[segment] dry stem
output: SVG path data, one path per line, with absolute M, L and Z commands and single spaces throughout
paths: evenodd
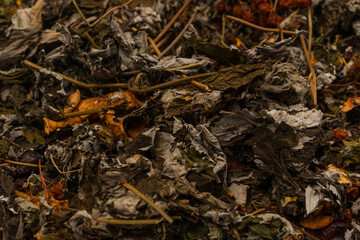
M 69 118 L 78 116 L 87 115 L 93 114 L 105 111 L 105 109 L 101 108 L 95 108 L 97 109 L 93 109 L 81 111 L 68 113 L 65 113 L 61 115 L 64 118 Z
M 173 222 L 173 219 L 165 212 L 156 205 L 148 198 L 143 194 L 140 192 L 135 188 L 129 184 L 124 181 L 121 181 L 122 186 L 131 191 L 141 198 L 143 200 L 146 202 L 162 215 L 170 224 Z
M 52 163 L 53 163 L 54 166 L 60 174 L 64 174 L 69 173 L 80 171 L 82 169 L 78 169 L 64 172 L 59 169 L 54 160 L 52 154 L 50 154 L 50 158 Z
M 237 18 L 233 16 L 227 15 L 226 18 L 239 22 L 245 25 L 253 28 L 256 29 L 263 31 L 270 32 L 280 32 L 280 30 L 276 28 L 267 28 L 256 25 L 239 18 Z M 282 30 L 282 32 L 288 34 L 294 35 L 297 33 L 294 31 L 286 30 Z
M 311 60 L 308 52 L 307 49 L 305 41 L 304 36 L 305 35 L 301 34 L 299 36 L 303 49 L 305 56 L 311 75 L 312 78 L 310 82 L 310 89 L 314 104 L 315 105 L 317 105 L 317 97 L 316 80 L 316 76 L 315 72 L 311 63 Z
M 36 164 L 34 164 L 26 163 L 14 161 L 5 159 L 0 159 L 0 161 L 7 162 L 5 163 L 16 165 L 31 167 L 35 167 L 37 168 L 40 166 Z M 42 165 L 41 166 L 42 168 L 46 168 L 46 166 Z
M 312 17 L 311 6 L 308 6 L 308 29 L 309 33 L 308 48 L 308 52 L 311 53 L 312 41 L 313 30 Z
M 105 223 L 109 224 L 126 225 L 149 225 L 158 224 L 163 220 L 161 219 L 140 219 L 132 220 L 114 219 L 100 218 L 94 217 L 92 216 L 94 220 Z
M 22 148 L 20 145 L 14 142 L 8 138 L 4 136 L 2 136 L 2 140 L 3 139 L 7 141 L 11 144 L 19 148 Z
M 211 76 L 217 74 L 216 72 L 208 72 L 210 73 L 205 73 L 191 76 L 178 79 L 168 82 L 156 85 L 151 87 L 139 89 L 135 88 L 128 88 L 129 91 L 140 93 L 145 93 L 155 91 L 155 90 L 169 87 L 178 85 L 197 79 Z
M 189 20 L 185 26 L 180 33 L 167 48 L 163 51 L 161 55 L 159 55 L 159 59 L 160 58 L 168 52 L 182 37 L 185 32 L 189 26 L 194 20 L 196 16 L 197 13 L 196 10 Z M 157 41 L 155 40 L 154 40 L 155 42 Z
M 51 72 L 56 74 L 63 78 L 63 79 L 68 81 L 72 83 L 80 86 L 86 88 L 126 88 L 128 84 L 124 83 L 119 83 L 101 84 L 88 84 L 74 79 L 64 75 L 63 74 L 51 71 Z M 40 71 L 45 68 L 38 65 L 27 60 L 25 60 L 24 59 L 23 64 L 31 68 L 33 68 Z
M 187 7 L 192 1 L 193 0 L 186 0 L 184 4 L 176 14 L 171 20 L 159 34 L 154 40 L 156 44 L 161 38 L 170 28 L 173 25 L 177 19 Z

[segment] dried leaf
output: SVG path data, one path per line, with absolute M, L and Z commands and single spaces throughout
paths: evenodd
M 45 139 L 42 132 L 37 129 L 33 127 L 24 127 L 22 130 L 24 135 L 26 139 L 29 143 L 33 143 L 34 141 L 39 144 L 45 144 Z

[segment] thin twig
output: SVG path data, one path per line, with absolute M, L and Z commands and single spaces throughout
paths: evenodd
M 212 91 L 213 88 L 207 85 L 194 80 L 192 80 L 191 83 L 192 84 L 197 87 L 201 89 L 201 90 L 208 91 L 208 92 Z
M 2 139 L 6 140 L 6 141 L 15 146 L 19 148 L 22 148 L 20 145 L 14 142 L 8 138 L 4 136 L 2 136 Z
M 0 164 L 0 167 L 6 166 L 10 165 L 7 163 L 2 163 L 4 164 Z
M 96 113 L 103 112 L 106 110 L 102 108 L 96 108 L 94 109 L 86 110 L 82 111 L 67 113 L 62 114 L 61 116 L 64 118 L 70 118 L 78 116 L 94 114 Z
M 241 240 L 240 236 L 236 229 L 237 228 L 233 228 L 233 232 L 236 237 L 237 240 Z
M 194 67 L 200 66 L 202 64 L 199 62 L 197 63 L 195 63 L 173 68 L 165 69 L 165 71 L 170 71 L 168 72 L 182 70 Z M 140 71 L 142 70 L 133 70 L 135 71 L 130 71 L 121 73 L 121 75 L 126 76 L 135 75 L 142 72 Z
M 77 4 L 75 0 L 72 0 L 72 2 L 74 5 L 76 9 L 80 15 L 82 19 L 86 22 L 86 23 L 90 28 L 90 24 L 87 20 L 83 14 L 81 10 Z
M 121 75 L 124 76 L 128 76 L 135 75 L 141 72 L 141 70 L 132 70 L 134 71 L 122 72 Z
M 216 72 L 208 72 L 210 73 L 205 73 L 182 78 L 168 82 L 160 84 L 147 88 L 138 89 L 136 88 L 129 88 L 129 90 L 134 92 L 143 93 L 150 92 L 155 90 L 164 88 L 177 85 L 193 80 L 217 74 Z M 121 83 L 99 84 L 87 84 L 64 75 L 56 72 L 50 71 L 53 73 L 58 75 L 63 78 L 63 79 L 80 86 L 82 87 L 89 88 L 127 88 L 127 83 Z M 44 68 L 27 60 L 23 60 L 23 64 L 31 68 L 33 68 L 40 71 Z
M 93 219 L 99 222 L 107 223 L 108 224 L 127 225 L 154 225 L 158 224 L 163 220 L 161 219 L 137 219 L 133 220 L 127 219 L 128 220 L 120 219 L 113 219 L 101 218 L 93 217 Z
M 229 47 L 224 41 L 225 30 L 226 22 L 225 14 L 223 14 L 222 17 L 222 26 L 221 41 L 222 45 L 228 48 Z
M 323 116 L 328 117 L 335 118 L 338 117 L 334 114 L 323 113 Z
M 161 39 L 158 43 L 156 43 L 157 48 L 161 47 L 171 36 L 173 34 L 170 32 L 166 35 L 165 36 L 165 37 Z M 155 51 L 152 47 L 149 52 L 151 54 Z
M 341 84 L 331 84 L 331 86 L 336 87 L 343 87 L 348 86 L 354 84 L 356 84 L 358 80 L 355 80 L 347 83 Z
M 156 45 L 156 44 L 152 38 L 148 36 L 147 38 L 149 42 L 152 46 L 158 56 L 162 55 L 161 54 L 161 53 L 157 46 Z
M 98 23 L 105 17 L 112 12 L 117 9 L 124 7 L 133 1 L 134 0 L 130 0 L 121 5 L 117 6 L 116 6 L 110 9 L 104 14 L 96 20 L 96 21 L 89 25 L 89 27 L 93 27 L 94 26 Z
M 162 223 L 162 231 L 163 233 L 162 240 L 166 240 L 166 228 L 164 223 Z
M 288 220 L 286 220 L 290 222 L 292 226 L 307 236 L 313 240 L 320 240 L 320 239 L 307 232 L 293 223 Z
M 196 16 L 197 12 L 196 10 L 189 20 L 178 36 L 174 39 L 168 47 L 163 51 L 161 55 L 159 55 L 159 59 L 160 58 L 164 55 L 169 51 L 170 51 L 173 46 L 180 40 L 185 32 L 189 26 L 194 20 Z
M 156 85 L 151 87 L 138 89 L 136 88 L 129 88 L 127 89 L 133 92 L 143 93 L 155 91 L 156 90 L 178 85 L 197 79 L 211 76 L 217 74 L 217 72 L 208 72 L 210 73 L 205 73 L 191 76 L 178 79 L 168 82 Z
M 202 64 L 200 63 L 193 63 L 195 64 L 191 64 L 183 66 L 167 69 L 167 71 L 175 71 L 180 70 L 197 66 L 199 66 Z M 212 89 L 208 86 L 199 82 L 192 80 L 191 83 L 192 84 L 197 87 L 205 91 L 211 91 Z M 153 47 L 159 58 L 163 55 L 159 49 L 157 47 L 154 41 L 149 37 L 148 38 L 148 39 L 150 43 Z M 182 76 L 183 78 L 188 77 L 184 74 L 180 76 Z
M 170 72 L 175 71 L 182 70 L 194 67 L 201 66 L 201 63 L 199 62 L 191 64 L 190 64 L 178 67 L 170 68 L 165 70 Z
M 6 162 L 6 163 L 15 165 L 24 166 L 30 167 L 34 167 L 38 168 L 40 166 L 36 164 L 34 164 L 26 163 L 14 161 L 5 159 L 0 159 L 0 161 Z M 46 168 L 46 166 L 42 165 L 41 166 L 42 168 Z
M 141 198 L 143 200 L 146 202 L 157 211 L 171 224 L 173 221 L 173 220 L 169 215 L 156 205 L 148 198 L 131 185 L 127 183 L 125 182 L 127 181 L 120 181 L 120 184 L 127 189 L 131 191 Z
M 38 164 L 39 162 L 38 168 L 39 166 L 39 172 L 42 183 L 44 185 L 45 191 L 47 194 L 45 194 L 45 196 L 48 202 L 49 202 L 48 195 L 48 190 L 47 186 L 45 182 L 45 180 L 42 174 L 41 165 L 41 160 L 39 157 Z
M 297 8 L 297 9 L 284 19 L 280 24 L 281 27 L 284 28 L 286 27 L 288 23 L 291 19 L 292 17 L 299 13 L 300 9 L 301 8 Z
M 259 30 L 269 32 L 280 32 L 280 30 L 276 28 L 267 28 L 256 25 L 239 18 L 237 18 L 233 16 L 227 15 L 226 18 L 239 22 L 245 25 L 253 28 Z M 297 33 L 294 31 L 286 30 L 282 30 L 282 32 L 288 34 L 294 35 Z
M 312 41 L 313 30 L 312 17 L 311 6 L 308 6 L 308 29 L 309 33 L 308 48 L 308 52 L 311 53 Z
M 255 215 L 260 213 L 266 210 L 266 208 L 260 208 L 262 209 L 258 209 L 250 213 L 250 215 Z
M 123 24 L 123 20 L 119 18 L 117 18 L 118 23 L 121 25 Z M 133 32 L 137 32 L 139 30 L 137 28 L 133 27 L 131 27 L 131 29 Z
M 172 33 L 170 31 L 167 35 L 158 42 L 157 41 L 156 45 L 158 48 L 160 47 L 171 37 Z
M 64 172 L 59 169 L 54 160 L 52 154 L 50 154 L 50 158 L 52 163 L 53 163 L 54 166 L 60 174 L 64 174 L 69 173 L 80 171 L 82 169 L 78 169 Z
M 316 79 L 316 75 L 312 65 L 310 57 L 308 52 L 307 49 L 305 41 L 304 36 L 305 35 L 301 34 L 299 36 L 303 49 L 308 66 L 309 69 L 312 76 L 312 78 L 310 82 L 310 89 L 314 104 L 315 105 L 317 105 L 317 96 Z
M 192 1 L 193 0 L 186 0 L 184 4 L 179 10 L 176 14 L 164 28 L 158 35 L 154 40 L 156 44 L 161 38 L 170 28 L 175 22 L 177 19 L 187 7 Z
M 48 70 L 49 71 L 61 77 L 65 80 L 72 83 L 85 88 L 126 88 L 128 84 L 124 83 L 119 83 L 101 84 L 88 84 L 74 79 L 64 75 L 63 74 Z M 24 60 L 22 63 L 27 66 L 34 69 L 41 71 L 44 68 L 38 65 L 27 60 Z
M 88 39 L 93 47 L 96 49 L 100 49 L 100 48 L 95 42 L 91 36 L 90 36 L 88 32 L 85 32 L 84 34 Z

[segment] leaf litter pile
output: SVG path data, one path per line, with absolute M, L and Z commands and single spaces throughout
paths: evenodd
M 0 231 L 2 239 L 271 239 L 360 239 L 360 166 L 360 100 L 358 87 L 360 83 L 360 0 L 257 0 L 186 1 L 56 0 L 3 0 L 0 4 Z

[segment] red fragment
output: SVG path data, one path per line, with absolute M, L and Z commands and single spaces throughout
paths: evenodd
M 225 9 L 225 6 L 223 1 L 219 1 L 221 2 L 218 2 L 216 8 L 218 12 L 219 13 L 223 13 Z
M 335 138 L 336 143 L 337 142 L 341 142 L 343 140 L 349 141 L 350 139 L 347 133 L 343 129 L 337 128 L 339 129 L 334 129 L 336 130 L 331 129 L 333 132 L 332 137 Z
M 355 201 L 357 198 L 359 194 L 359 190 L 358 187 L 351 187 L 351 189 L 350 187 L 346 193 L 346 197 L 348 201 Z
M 360 79 L 360 60 L 359 60 L 357 61 L 356 61 L 354 65 L 350 68 L 347 74 L 347 77 L 354 80 L 355 81 L 359 81 Z
M 308 6 L 311 5 L 311 0 L 280 0 L 279 3 L 279 8 L 282 10 L 292 9 L 299 8 L 303 8 Z

